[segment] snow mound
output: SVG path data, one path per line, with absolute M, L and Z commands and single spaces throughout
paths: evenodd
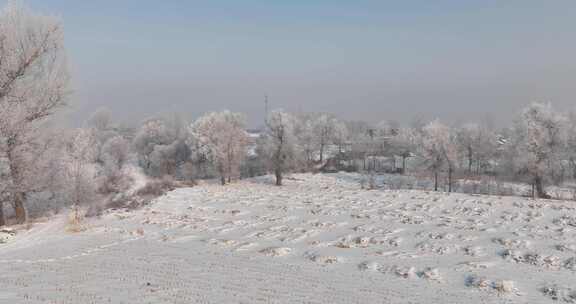
M 280 257 L 288 255 L 292 252 L 292 248 L 282 247 L 270 247 L 261 250 L 258 252 L 266 256 L 275 257 Z
M 345 259 L 339 256 L 327 255 L 323 255 L 315 253 L 306 253 L 305 256 L 308 259 L 318 264 L 325 265 L 335 264 L 342 263 Z
M 15 237 L 16 233 L 13 229 L 7 228 L 2 228 L 4 229 L 0 229 L 0 244 L 7 243 Z
M 576 290 L 571 288 L 566 287 L 562 287 L 554 284 L 555 285 L 549 285 L 544 287 L 540 290 L 543 294 L 549 298 L 554 301 L 560 301 L 564 303 L 576 303 Z

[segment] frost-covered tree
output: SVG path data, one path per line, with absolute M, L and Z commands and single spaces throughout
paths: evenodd
M 137 131 L 133 140 L 133 146 L 138 156 L 138 161 L 145 172 L 149 173 L 152 166 L 151 156 L 154 150 L 157 145 L 168 145 L 173 141 L 168 128 L 163 120 L 157 119 L 151 119 L 144 122 L 138 131 Z
M 512 146 L 515 152 L 515 160 L 520 170 L 531 177 L 531 182 L 535 189 L 535 194 L 542 198 L 550 198 L 543 187 L 546 179 L 551 173 L 558 161 L 565 143 L 563 134 L 566 118 L 562 115 L 554 110 L 550 103 L 534 103 L 523 110 L 520 116 L 516 122 L 515 131 L 515 144 Z
M 209 156 L 210 152 L 207 146 L 197 140 L 191 133 L 186 141 L 187 146 L 190 148 L 190 165 L 185 165 L 185 168 L 187 179 L 196 178 L 208 178 L 214 176 L 213 167 L 210 161 L 210 157 Z
M 322 114 L 312 122 L 312 132 L 318 148 L 319 154 L 319 161 L 322 162 L 324 161 L 324 156 L 326 151 L 326 147 L 334 142 L 335 133 L 340 123 L 334 116 L 326 114 Z
M 298 141 L 298 145 L 301 147 L 303 155 L 304 160 L 304 170 L 311 170 L 313 166 L 315 159 L 316 143 L 314 131 L 313 120 L 312 116 L 301 113 L 294 118 L 298 121 L 297 122 L 294 127 L 294 131 Z
M 66 155 L 67 131 L 62 129 L 56 129 L 51 127 L 39 132 L 34 137 L 30 138 L 29 144 L 33 147 L 25 156 L 32 168 L 26 171 L 24 177 L 26 193 L 26 210 L 33 207 L 32 212 L 37 213 L 47 210 L 48 206 L 58 207 L 67 203 L 67 199 L 61 196 L 65 193 L 65 187 L 67 184 L 65 163 Z M 0 191 L 1 199 L 7 204 L 12 202 L 12 194 L 11 190 L 12 184 L 8 159 L 5 156 L 0 159 Z
M 96 153 L 96 162 L 102 166 L 106 166 L 106 156 L 103 150 L 106 143 L 111 139 L 119 136 L 123 136 L 119 127 L 113 123 L 111 116 L 111 112 L 106 108 L 100 108 L 90 115 L 90 116 L 84 125 L 84 128 L 91 129 L 96 139 L 97 150 Z
M 571 171 L 571 178 L 576 180 L 576 112 L 572 111 L 568 117 L 568 122 L 567 131 L 565 135 L 566 137 L 566 159 L 568 160 Z
M 101 161 L 97 164 L 101 166 L 99 177 L 99 192 L 103 194 L 118 193 L 126 189 L 129 185 L 129 177 L 125 170 L 131 154 L 129 141 L 119 134 L 106 141 L 100 149 L 96 148 L 96 151 L 100 151 L 99 153 Z M 98 133 L 96 129 L 91 129 L 94 133 Z M 95 136 L 95 141 L 98 141 L 98 136 Z
M 112 122 L 111 113 L 109 109 L 105 108 L 101 108 L 97 110 L 89 117 L 89 118 L 86 123 L 87 126 L 95 129 L 102 132 L 105 131 L 110 130 L 112 126 Z
M 179 174 L 178 170 L 190 159 L 191 153 L 190 149 L 183 140 L 177 140 L 167 145 L 156 145 L 150 155 L 151 167 L 151 175 L 157 177 L 166 176 L 166 175 L 175 177 Z
M 127 162 L 129 158 L 130 154 L 130 144 L 122 135 L 118 135 L 112 138 L 111 138 L 105 142 L 102 148 L 102 152 L 105 165 L 113 168 L 119 170 L 121 170 Z
M 407 171 L 407 160 L 416 154 L 419 140 L 420 140 L 419 133 L 415 130 L 411 128 L 399 128 L 396 135 L 392 137 L 390 144 L 394 153 L 402 158 L 402 172 L 404 175 Z
M 457 150 L 450 128 L 443 124 L 438 120 L 434 120 L 425 126 L 422 131 L 421 153 L 429 170 L 433 172 L 434 176 L 434 187 L 435 191 L 438 191 L 438 176 L 440 171 L 444 168 L 448 168 L 448 181 L 449 191 L 451 193 L 452 175 L 457 164 Z
M 80 129 L 75 132 L 67 146 L 67 159 L 65 164 L 65 168 L 67 175 L 67 190 L 66 192 L 71 203 L 76 209 L 80 206 L 89 204 L 96 200 L 96 189 L 94 181 L 97 170 L 95 166 L 95 159 L 97 155 L 97 140 L 93 131 L 89 129 Z
M 140 165 L 148 175 L 156 177 L 169 176 L 177 178 L 182 177 L 181 170 L 185 163 L 190 161 L 191 151 L 189 144 L 193 142 L 189 139 L 189 134 L 185 129 L 184 124 L 177 114 L 169 119 L 165 118 L 156 118 L 145 121 L 134 137 L 133 144 L 134 148 L 137 153 Z
M 476 154 L 478 150 L 481 143 L 482 133 L 479 124 L 469 123 L 461 127 L 457 134 L 458 142 L 463 153 L 462 154 L 466 156 L 468 172 L 470 174 L 472 173 L 473 165 L 476 158 Z
M 465 165 L 469 174 L 474 173 L 479 174 L 482 167 L 486 167 L 489 158 L 495 154 L 497 148 L 496 145 L 496 140 L 497 136 L 487 128 L 481 125 L 474 123 L 466 123 L 457 132 L 456 137 L 460 152 L 460 154 L 465 160 Z
M 338 148 L 339 153 L 345 152 L 344 151 L 344 147 L 347 143 L 349 138 L 349 131 L 346 124 L 341 122 L 339 122 L 335 125 L 333 133 L 333 142 Z
M 35 170 L 35 163 L 38 159 L 37 137 L 43 123 L 65 104 L 69 79 L 63 41 L 63 30 L 60 21 L 56 18 L 35 13 L 15 1 L 9 3 L 0 13 L 0 136 L 4 140 L 3 151 L 9 164 L 10 178 L 9 194 L 19 224 L 27 220 L 26 202 L 28 195 L 36 185 L 30 182 Z
M 269 166 L 274 172 L 277 186 L 282 186 L 283 173 L 293 165 L 296 159 L 297 141 L 294 132 L 294 126 L 295 120 L 292 115 L 281 110 L 272 111 L 267 117 L 265 133 L 262 139 L 262 151 L 266 158 Z
M 210 156 L 220 176 L 221 182 L 224 185 L 226 181 L 230 182 L 233 176 L 238 176 L 241 163 L 245 158 L 247 154 L 247 150 L 248 136 L 245 130 L 245 120 L 243 115 L 239 113 L 234 113 L 227 110 L 220 112 L 214 112 L 206 114 L 195 121 L 190 128 L 191 133 L 196 140 L 203 146 L 207 148 Z

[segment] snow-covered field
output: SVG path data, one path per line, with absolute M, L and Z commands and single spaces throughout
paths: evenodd
M 357 303 L 549 303 L 576 303 L 576 202 L 538 201 L 516 197 L 478 196 L 402 190 L 361 190 L 355 174 L 313 175 L 306 174 L 287 179 L 285 187 L 275 187 L 268 178 L 242 181 L 225 187 L 206 183 L 194 188 L 177 189 L 140 210 L 128 212 L 115 211 L 87 221 L 85 231 L 77 233 L 66 232 L 66 217 L 60 216 L 11 237 L 3 235 L 5 243 L 0 243 L 0 303 Z

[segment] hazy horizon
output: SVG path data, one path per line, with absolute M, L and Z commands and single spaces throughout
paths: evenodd
M 499 125 L 505 124 L 522 106 L 535 101 L 551 101 L 558 109 L 567 110 L 574 106 L 572 83 L 576 67 L 572 58 L 576 48 L 571 29 L 576 25 L 574 14 L 576 3 L 571 1 L 481 1 L 476 2 L 448 1 L 353 1 L 209 1 L 103 1 L 27 0 L 26 4 L 37 11 L 60 15 L 64 22 L 67 49 L 73 74 L 72 118 L 77 124 L 98 108 L 108 107 L 116 118 L 132 124 L 160 113 L 178 112 L 187 118 L 197 117 L 203 112 L 227 109 L 246 113 L 251 126 L 257 126 L 262 119 L 264 94 L 270 95 L 270 107 L 316 112 L 326 111 L 347 119 L 360 119 L 374 122 L 385 119 L 407 122 L 418 116 L 427 119 L 438 118 L 450 122 L 484 120 L 488 115 Z

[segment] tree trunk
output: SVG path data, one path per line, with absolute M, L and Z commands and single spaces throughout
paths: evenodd
M 4 226 L 6 225 L 4 213 L 3 206 L 3 202 L 0 202 L 0 227 Z
M 480 158 L 477 158 L 476 161 L 476 175 L 479 175 L 480 174 L 481 164 Z
M 406 174 L 406 156 L 402 156 L 402 174 Z
M 221 177 L 221 185 L 225 185 L 226 183 L 226 179 L 225 175 L 222 174 Z
M 548 195 L 544 189 L 543 184 L 543 180 L 541 176 L 537 175 L 536 174 L 534 181 L 536 192 L 539 198 L 550 199 L 551 197 L 552 196 Z
M 10 173 L 12 181 L 12 188 L 11 192 L 12 200 L 12 204 L 14 208 L 16 219 L 16 224 L 22 224 L 27 222 L 28 218 L 27 211 L 25 206 L 26 200 L 26 193 L 21 190 L 22 184 L 23 186 L 22 170 L 19 166 L 18 159 L 18 155 L 16 150 L 15 152 L 15 144 L 18 140 L 16 138 L 12 138 L 8 140 L 6 155 L 8 160 L 10 169 Z
M 16 219 L 16 223 L 19 224 L 23 224 L 27 222 L 28 218 L 26 207 L 25 208 L 26 194 L 23 192 L 16 192 L 13 196 L 13 204 L 15 212 Z
M 471 174 L 472 172 L 473 161 L 473 157 L 472 148 L 470 147 L 468 147 L 468 173 Z
M 282 180 L 283 178 L 282 174 L 282 170 L 278 169 L 275 169 L 276 185 L 277 186 L 282 186 Z
M 448 173 L 448 191 L 449 193 L 452 192 L 452 175 L 453 171 L 452 166 L 449 166 Z
M 438 191 L 438 173 L 436 170 L 434 173 L 434 191 Z
M 324 162 L 323 161 L 323 158 L 324 146 L 325 145 L 321 144 L 320 149 L 320 163 Z

